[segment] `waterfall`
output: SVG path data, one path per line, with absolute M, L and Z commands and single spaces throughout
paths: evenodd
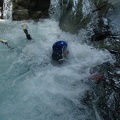
M 83 0 L 82 3 L 83 4 L 82 11 L 84 17 L 86 17 L 89 13 L 90 15 L 91 10 L 92 11 L 90 2 L 92 1 L 89 0 Z
M 76 13 L 77 8 L 78 0 L 75 0 L 73 1 L 73 5 L 72 9 L 73 13 L 77 14 Z
M 3 19 L 7 19 L 11 20 L 12 18 L 12 4 L 11 0 L 4 0 L 3 5 Z
M 51 0 L 51 3 L 49 11 L 51 11 L 49 13 L 51 18 L 55 19 L 59 19 L 61 11 L 60 8 L 59 0 Z

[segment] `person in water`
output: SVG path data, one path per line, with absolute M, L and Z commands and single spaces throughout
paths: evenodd
M 21 25 L 25 34 L 27 39 L 30 40 L 32 39 L 29 33 L 28 34 L 27 25 L 25 24 L 23 24 Z M 13 49 L 15 49 L 10 46 L 9 45 L 7 41 L 8 40 L 0 39 L 0 42 L 7 46 L 8 48 Z
M 52 47 L 52 51 L 53 49 L 52 54 L 52 60 L 56 61 L 60 63 L 62 63 L 65 59 L 67 56 L 68 52 L 67 48 L 68 44 L 64 41 L 58 41 L 54 43 Z M 25 33 L 28 40 L 31 40 L 32 38 L 28 32 L 27 27 L 27 25 L 25 24 L 20 25 L 22 26 L 24 33 Z
M 52 47 L 52 58 L 53 60 L 61 63 L 62 62 L 65 60 L 68 54 L 68 49 L 67 51 L 68 44 L 64 41 L 58 41 L 54 43 Z
M 13 49 L 15 49 L 10 46 L 9 45 L 7 41 L 8 40 L 0 39 L 0 42 L 7 46 L 8 48 Z

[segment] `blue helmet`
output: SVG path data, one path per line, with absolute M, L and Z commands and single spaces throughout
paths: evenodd
M 64 41 L 58 41 L 54 43 L 52 47 L 53 51 L 52 56 L 53 59 L 59 61 L 60 59 L 64 59 L 62 58 L 66 56 L 64 54 L 65 52 L 66 50 L 67 52 L 67 46 L 68 46 L 66 42 Z
M 53 52 L 61 52 L 63 48 L 67 48 L 67 43 L 64 41 L 58 41 L 54 43 L 52 48 L 53 50 Z

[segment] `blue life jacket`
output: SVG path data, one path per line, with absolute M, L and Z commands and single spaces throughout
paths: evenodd
M 64 41 L 58 41 L 54 43 L 52 47 L 53 52 L 52 53 L 52 59 L 58 61 L 62 59 L 63 59 L 65 51 L 67 50 L 67 46 L 68 46 L 66 42 Z

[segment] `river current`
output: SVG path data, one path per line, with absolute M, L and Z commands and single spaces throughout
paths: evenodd
M 98 113 L 96 116 L 95 111 L 90 111 L 81 103 L 81 99 L 85 92 L 90 89 L 89 84 L 87 84 L 90 74 L 89 72 L 91 68 L 101 64 L 108 61 L 112 61 L 112 57 L 108 51 L 99 50 L 85 44 L 81 42 L 86 39 L 86 31 L 82 29 L 78 35 L 72 35 L 69 33 L 63 32 L 59 27 L 58 22 L 50 19 L 46 19 L 38 22 L 28 21 L 24 21 L 18 22 L 14 21 L 2 20 L 0 22 L 0 38 L 8 40 L 8 44 L 15 49 L 10 49 L 4 44 L 0 43 L 0 105 L 0 120 L 62 120 L 95 120 L 100 117 Z M 51 59 L 52 46 L 54 42 L 59 40 L 64 40 L 68 43 L 69 49 L 69 53 L 68 58 L 65 63 L 59 66 L 52 64 Z M 28 31 L 33 39 L 32 41 L 28 41 L 21 27 L 21 23 L 26 23 L 28 27 Z
M 4 39 L 7 40 L 9 45 L 15 49 L 10 49 L 4 44 L 0 43 L 0 120 L 102 120 L 101 116 L 97 111 L 93 103 L 93 109 L 89 109 L 80 102 L 85 92 L 90 90 L 91 88 L 89 83 L 94 82 L 89 80 L 90 74 L 90 69 L 101 64 L 109 61 L 109 62 L 113 63 L 114 61 L 113 57 L 107 50 L 97 49 L 90 45 L 88 45 L 82 41 L 87 41 L 87 31 L 84 29 L 79 30 L 79 33 L 73 35 L 68 32 L 62 31 L 59 27 L 59 22 L 52 19 L 45 19 L 38 22 L 30 21 L 22 21 L 0 20 L 0 39 Z M 51 60 L 52 46 L 57 40 L 65 40 L 68 44 L 69 54 L 67 60 L 61 65 L 57 65 L 53 64 Z M 119 12 L 119 4 L 117 4 L 118 0 L 114 1 L 109 1 L 115 3 L 115 12 L 110 12 L 108 17 L 112 21 L 113 27 L 113 31 L 120 31 Z M 23 23 L 27 24 L 29 33 L 34 40 L 28 41 L 26 38 L 21 26 Z

